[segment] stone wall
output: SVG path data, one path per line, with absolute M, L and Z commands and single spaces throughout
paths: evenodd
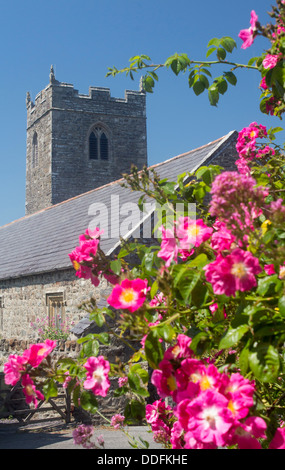
M 63 294 L 65 305 L 66 322 L 71 328 L 87 315 L 86 311 L 80 309 L 79 306 L 84 302 L 89 301 L 92 296 L 98 301 L 105 298 L 109 290 L 107 282 L 104 278 L 98 287 L 94 287 L 89 280 L 79 279 L 75 276 L 74 268 L 61 271 L 56 271 L 52 273 L 45 273 L 35 276 L 29 276 L 8 280 L 1 280 L 0 285 L 0 356 L 6 356 L 13 353 L 13 347 L 16 351 L 21 347 L 29 343 L 36 342 L 39 338 L 37 329 L 31 327 L 31 323 L 35 324 L 39 318 L 41 320 L 47 319 L 48 311 L 47 300 L 47 296 L 51 294 Z M 73 343 L 66 343 L 64 347 L 69 349 L 72 353 L 74 345 Z M 75 335 L 70 339 L 76 339 Z
M 236 145 L 238 133 L 234 131 L 230 138 L 228 138 L 226 142 L 221 146 L 218 152 L 213 154 L 213 157 L 209 157 L 209 158 L 205 164 L 207 165 L 218 165 L 222 167 L 226 171 L 237 171 L 237 166 L 234 164 L 238 157 L 238 154 L 236 149 Z
M 28 130 L 26 144 L 27 148 L 26 167 L 26 214 L 33 213 L 40 203 L 41 208 L 50 206 L 52 198 L 51 188 L 52 180 L 51 157 L 51 140 L 50 138 L 52 130 L 52 116 L 50 111 L 43 112 L 42 116 L 38 116 L 37 109 L 33 108 L 31 111 L 31 116 L 34 112 L 34 125 Z M 33 140 L 35 136 L 37 137 L 38 151 L 37 165 L 33 165 Z
M 1 367 L 1 362 L 3 362 L 7 359 L 10 354 L 16 354 L 21 355 L 25 349 L 28 349 L 31 344 L 31 341 L 25 340 L 20 340 L 16 338 L 12 338 L 8 339 L 4 338 L 0 338 L 0 369 Z M 76 340 L 66 340 L 68 341 L 59 340 L 54 354 L 56 358 L 63 356 L 71 358 L 77 358 L 80 352 L 81 347 Z

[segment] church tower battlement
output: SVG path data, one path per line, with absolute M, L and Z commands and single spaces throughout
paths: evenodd
M 55 78 L 53 67 L 51 67 L 49 83 L 36 97 L 33 103 L 28 92 L 26 101 L 27 109 L 27 145 L 26 168 L 26 215 L 30 214 L 73 197 L 120 178 L 123 173 L 129 173 L 132 164 L 140 168 L 147 164 L 146 112 L 146 96 L 144 91 L 125 91 L 125 98 L 112 98 L 108 88 L 89 87 L 89 95 L 79 94 L 72 84 L 59 82 Z

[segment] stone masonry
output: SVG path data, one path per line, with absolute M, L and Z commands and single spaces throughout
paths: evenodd
M 83 302 L 89 301 L 92 296 L 98 301 L 106 296 L 108 291 L 107 281 L 103 279 L 99 287 L 95 289 L 89 280 L 79 279 L 75 276 L 75 270 L 73 268 L 65 270 L 50 273 L 45 273 L 35 276 L 28 276 L 16 279 L 4 280 L 0 281 L 0 290 L 2 294 L 2 303 L 0 309 L 0 367 L 4 359 L 17 350 L 26 349 L 27 345 L 38 341 L 39 335 L 37 329 L 31 327 L 31 323 L 35 324 L 37 319 L 44 320 L 48 318 L 48 308 L 46 300 L 48 294 L 63 294 L 66 322 L 70 328 L 88 314 L 79 307 Z M 69 351 L 72 352 L 73 346 L 69 345 Z

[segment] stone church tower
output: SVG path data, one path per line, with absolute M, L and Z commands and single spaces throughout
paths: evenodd
M 132 163 L 141 169 L 147 162 L 146 113 L 146 97 L 144 91 L 126 91 L 123 99 L 112 98 L 108 88 L 89 87 L 89 95 L 82 95 L 70 84 L 60 82 L 55 79 L 53 67 L 51 67 L 49 85 L 37 95 L 33 104 L 28 92 L 26 101 L 27 107 L 27 150 L 26 173 L 26 215 L 30 214 L 121 178 L 122 173 L 129 172 Z

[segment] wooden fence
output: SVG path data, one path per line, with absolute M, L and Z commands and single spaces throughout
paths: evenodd
M 61 387 L 57 397 L 51 398 L 47 401 L 39 401 L 37 408 L 32 408 L 26 403 L 24 393 L 23 395 L 22 387 L 19 383 L 12 387 L 5 384 L 4 379 L 4 374 L 0 372 L 0 419 L 16 418 L 22 425 L 32 424 L 63 419 L 65 423 L 71 423 L 71 401 L 70 396 L 65 389 Z

